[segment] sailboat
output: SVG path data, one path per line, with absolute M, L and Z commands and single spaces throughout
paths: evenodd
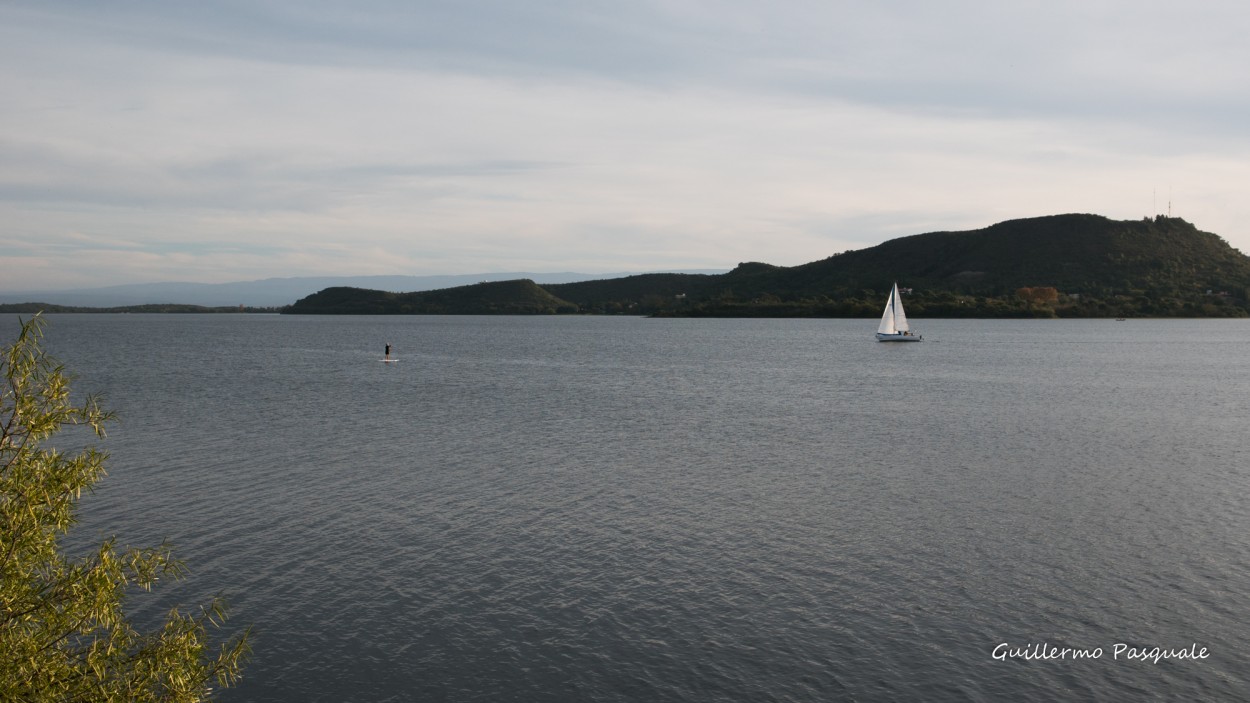
M 877 340 L 881 342 L 918 342 L 923 340 L 922 336 L 913 335 L 910 330 L 896 281 L 893 286 L 880 322 L 876 336 Z

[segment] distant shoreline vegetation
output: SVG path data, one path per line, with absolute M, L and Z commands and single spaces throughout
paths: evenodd
M 574 314 L 673 317 L 876 318 L 894 281 L 903 289 L 909 315 L 914 318 L 1065 318 L 1170 317 L 1207 318 L 1250 317 L 1250 259 L 1215 234 L 1202 232 L 1183 219 L 1159 216 L 1135 221 L 1115 221 L 1098 215 L 1070 214 L 1008 221 L 972 231 L 927 233 L 891 240 L 868 249 L 845 252 L 793 268 L 749 261 L 724 274 L 660 273 L 542 285 L 528 279 L 487 282 L 437 290 L 401 293 L 350 287 L 329 287 L 282 308 L 210 308 L 187 305 L 148 305 L 98 309 L 36 304 L 0 305 L 3 312 L 254 312 L 294 314 L 389 315 L 547 315 Z
M 962 295 L 948 291 L 914 291 L 905 298 L 910 318 L 1043 319 L 1072 318 L 1233 318 L 1250 317 L 1245 300 L 1215 293 L 1188 298 L 1180 297 L 1152 298 L 1140 291 L 1099 297 L 1077 294 L 1070 295 L 1057 293 L 1053 300 L 1037 301 L 1022 293 L 999 297 Z M 643 299 L 614 301 L 590 308 L 571 306 L 509 311 L 471 306 L 451 310 L 443 306 L 433 309 L 411 302 L 395 307 L 382 305 L 361 307 L 350 311 L 304 305 L 291 307 L 282 314 L 467 315 L 568 315 L 620 315 L 666 318 L 877 318 L 888 290 L 864 297 L 833 298 L 828 296 L 790 300 L 768 295 L 746 300 L 726 296 L 710 301 L 690 301 L 686 298 L 649 296 Z
M 576 308 L 521 311 L 492 310 L 438 311 L 312 312 L 287 308 L 263 308 L 209 307 L 181 305 L 149 305 L 102 308 L 75 306 L 43 305 L 36 303 L 0 304 L 0 313 L 35 314 L 220 314 L 437 315 L 605 315 L 665 318 L 761 318 L 876 319 L 885 294 L 869 298 L 821 299 L 791 301 L 759 299 L 747 301 L 726 300 L 691 304 L 678 300 L 646 301 L 613 305 L 611 309 L 588 310 Z M 1037 304 L 1010 297 L 957 296 L 948 292 L 916 292 L 905 298 L 912 319 L 1031 319 L 1132 318 L 1241 318 L 1250 317 L 1245 301 L 1222 296 L 1198 300 L 1165 299 L 1155 300 L 1139 295 L 1117 295 L 1109 299 L 1062 295 L 1052 304 Z
M 278 314 L 285 308 L 276 307 L 220 306 L 215 307 L 181 304 L 149 304 L 126 306 L 104 307 L 71 306 L 32 302 L 0 304 L 0 313 L 11 313 L 34 314 L 42 312 L 47 314 L 66 313 L 111 313 L 115 314 L 138 313 L 247 313 Z
M 1215 296 L 1205 300 L 1183 300 L 1179 298 L 1152 299 L 1140 293 L 1112 296 L 1107 299 L 1075 295 L 1060 295 L 1054 302 L 1040 303 L 1013 296 L 997 297 L 962 296 L 946 291 L 919 291 L 904 297 L 909 315 L 912 319 L 969 318 L 985 319 L 1004 318 L 1024 319 L 1031 318 L 1209 318 L 1250 317 L 1245 301 Z M 869 299 L 851 298 L 839 300 L 821 300 L 703 304 L 682 308 L 661 308 L 644 313 L 656 317 L 749 317 L 878 318 L 886 293 Z

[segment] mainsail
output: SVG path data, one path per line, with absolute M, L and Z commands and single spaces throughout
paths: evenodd
M 909 332 L 909 327 L 898 290 L 897 283 L 894 283 L 878 329 L 879 334 L 893 335 L 902 332 Z

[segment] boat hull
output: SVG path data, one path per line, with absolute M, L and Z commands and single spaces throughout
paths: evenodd
M 879 342 L 918 342 L 922 341 L 923 337 L 919 336 L 895 334 L 887 334 L 877 333 L 876 337 Z

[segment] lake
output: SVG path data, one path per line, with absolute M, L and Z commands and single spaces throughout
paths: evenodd
M 123 544 L 152 545 L 168 537 L 192 572 L 186 580 L 131 597 L 138 618 L 223 591 L 232 605 L 231 627 L 253 624 L 255 654 L 239 686 L 220 695 L 223 701 L 718 701 L 1168 699 L 1250 699 L 1246 602 L 1250 602 L 1250 455 L 1243 444 L 1250 412 L 1250 320 L 913 321 L 925 344 L 876 344 L 876 320 L 660 320 L 619 317 L 350 317 L 231 315 L 52 315 L 45 346 L 121 417 L 104 443 L 111 473 L 84 502 L 72 545 L 116 533 Z M 1202 659 L 1140 659 L 1155 648 L 1208 651 Z M 1038 658 L 1041 646 L 1089 655 Z M 17 316 L 5 316 L 4 341 L 16 333 Z M 379 361 L 388 342 L 397 363 Z

